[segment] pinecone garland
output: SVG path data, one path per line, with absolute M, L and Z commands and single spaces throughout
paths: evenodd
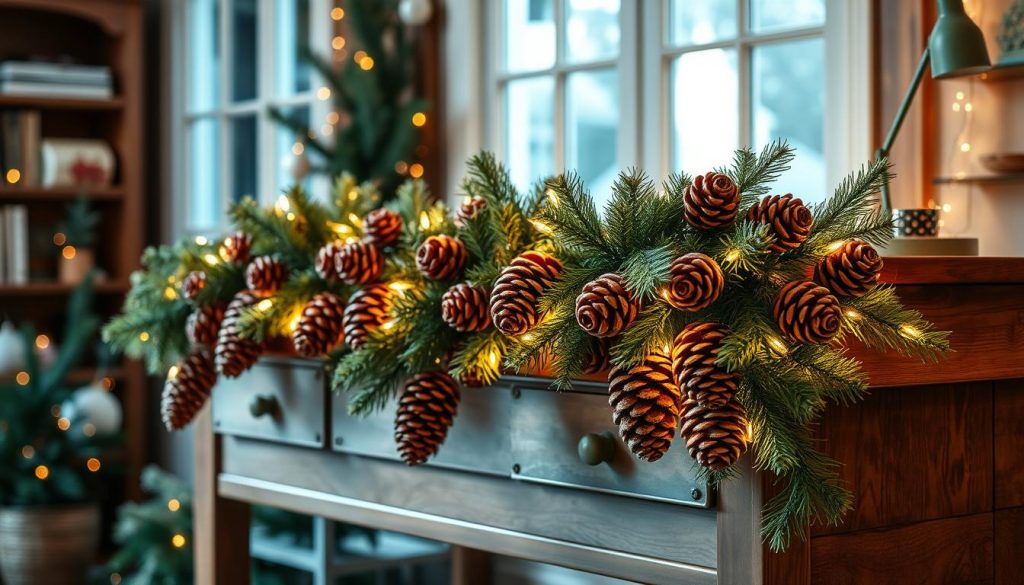
M 740 201 L 740 195 L 736 185 L 731 178 L 726 175 L 714 172 L 710 172 L 694 177 L 693 181 L 684 194 L 684 218 L 693 227 L 700 230 L 710 230 L 726 226 L 734 220 L 738 212 Z
M 502 272 L 496 282 L 491 294 L 490 313 L 495 327 L 506 336 L 517 336 L 523 334 L 536 325 L 540 318 L 538 299 L 562 273 L 562 264 L 552 256 L 539 252 L 529 251 L 515 258 Z
M 204 346 L 212 348 L 216 345 L 218 334 L 225 311 L 226 305 L 222 303 L 211 303 L 197 308 L 189 315 L 186 325 L 186 334 L 191 344 Z
M 164 383 L 161 400 L 161 414 L 164 424 L 168 431 L 178 431 L 189 424 L 208 399 L 217 377 L 209 350 L 202 348 L 196 348 L 176 365 Z
M 613 367 L 609 375 L 609 403 L 613 409 L 613 421 L 618 427 L 620 436 L 634 454 L 644 460 L 652 462 L 661 458 L 670 447 L 678 421 L 681 398 L 680 391 L 673 381 L 669 357 L 658 353 L 647 356 L 643 362 L 628 369 Z
M 449 428 L 453 422 L 460 399 L 458 384 L 449 374 L 439 371 L 415 374 L 407 381 L 400 397 L 395 422 L 395 438 L 398 451 L 407 465 L 414 465 L 422 463 L 435 454 L 445 439 Z
M 334 241 L 326 244 L 318 250 L 314 263 L 314 267 L 317 274 L 322 278 L 329 281 L 336 281 L 341 279 L 336 268 L 336 258 L 345 244 L 339 241 Z
M 387 321 L 390 307 L 390 291 L 387 285 L 380 284 L 365 286 L 353 294 L 344 310 L 342 321 L 344 333 L 344 339 L 347 345 L 353 349 L 358 350 L 364 346 L 369 337 L 369 333 Z
M 486 200 L 478 195 L 467 199 L 460 205 L 456 211 L 455 222 L 458 227 L 462 227 L 466 224 L 468 220 L 476 216 L 481 211 L 486 209 Z
M 766 197 L 749 209 L 746 220 L 769 225 L 775 240 L 771 248 L 772 252 L 781 253 L 799 247 L 803 242 L 809 236 L 813 222 L 813 217 L 808 209 L 799 198 L 794 198 L 790 193 L 783 196 L 775 195 Z
M 679 434 L 685 442 L 690 455 L 702 466 L 715 471 L 720 471 L 734 464 L 746 451 L 750 440 L 745 409 L 735 400 L 730 400 L 718 409 L 711 409 L 692 399 L 686 399 L 682 406 L 683 423 Z
M 814 281 L 829 289 L 837 296 L 860 297 L 870 291 L 878 281 L 883 264 L 881 257 L 871 245 L 861 240 L 851 240 L 844 243 L 841 247 L 820 260 L 815 267 Z
M 368 213 L 364 221 L 365 227 L 366 240 L 380 247 L 394 246 L 399 241 L 403 225 L 402 220 L 398 213 L 385 208 L 378 208 Z
M 224 261 L 245 264 L 249 262 L 251 253 L 252 241 L 251 237 L 243 232 L 237 232 L 225 238 L 220 250 L 220 254 Z
M 722 294 L 725 282 L 724 275 L 715 260 L 704 254 L 695 252 L 676 258 L 672 263 L 670 269 L 670 281 L 664 295 L 665 300 L 676 309 L 691 311 L 698 311 L 708 307 Z
M 417 251 L 417 266 L 423 275 L 433 280 L 446 280 L 454 278 L 460 275 L 467 261 L 467 252 L 464 244 L 457 238 L 443 234 L 428 237 Z
M 728 328 L 722 324 L 706 323 L 690 323 L 676 336 L 672 349 L 672 368 L 675 382 L 686 397 L 695 400 L 703 406 L 710 409 L 721 408 L 732 399 L 738 386 L 739 376 L 735 373 L 727 371 L 716 363 L 722 342 L 728 333 Z
M 206 273 L 202 271 L 191 271 L 182 282 L 181 288 L 183 297 L 188 300 L 195 300 L 199 293 L 206 286 Z
M 773 314 L 779 328 L 788 337 L 794 341 L 809 344 L 815 344 L 827 342 L 838 333 L 841 322 L 840 304 L 829 290 L 810 281 L 801 280 L 788 283 L 781 288 L 773 302 Z
M 441 298 L 442 319 L 458 332 L 476 332 L 485 330 L 490 324 L 489 305 L 489 293 L 483 286 L 473 286 L 467 283 L 460 283 L 448 289 Z
M 596 337 L 611 337 L 619 334 L 631 324 L 639 312 L 639 303 L 631 291 L 627 289 L 623 277 L 609 272 L 586 284 L 577 298 L 575 308 L 576 319 L 581 328 L 589 334 Z
M 221 375 L 231 378 L 236 377 L 250 368 L 257 360 L 262 349 L 260 345 L 249 339 L 240 337 L 238 330 L 238 321 L 244 309 L 256 303 L 261 299 L 249 291 L 240 291 L 227 306 L 222 320 L 215 350 L 215 361 L 217 372 Z
M 248 288 L 257 294 L 264 296 L 270 295 L 278 291 L 284 283 L 287 277 L 287 269 L 283 263 L 269 256 L 260 256 L 253 259 L 249 264 L 246 270 L 246 284 Z
M 341 340 L 343 334 L 342 315 L 345 308 L 344 301 L 335 294 L 325 292 L 317 294 L 303 307 L 295 329 L 292 334 L 292 340 L 294 348 L 298 354 L 307 357 L 315 357 L 323 355 L 332 350 Z
M 384 258 L 377 246 L 368 242 L 352 242 L 343 246 L 335 257 L 335 266 L 338 276 L 346 283 L 356 285 L 366 284 L 378 280 L 383 272 L 384 268 Z

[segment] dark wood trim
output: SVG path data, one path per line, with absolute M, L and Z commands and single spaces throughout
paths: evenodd
M 1024 284 L 1024 257 L 885 257 L 881 282 L 897 284 Z

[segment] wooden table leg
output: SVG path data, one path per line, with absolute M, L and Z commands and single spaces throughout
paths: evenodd
M 211 407 L 209 403 L 194 421 L 194 495 L 193 508 L 194 532 L 193 536 L 195 585 L 248 585 L 250 574 L 249 542 L 250 538 L 250 509 L 248 504 L 219 497 L 217 493 L 217 478 L 221 465 L 220 438 L 213 433 Z
M 491 569 L 491 554 L 486 552 L 461 546 L 452 545 L 451 550 L 451 585 L 474 585 L 484 583 L 492 582 Z

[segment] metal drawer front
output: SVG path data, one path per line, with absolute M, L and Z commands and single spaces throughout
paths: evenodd
M 325 372 L 322 362 L 301 360 L 264 358 L 248 371 L 235 379 L 220 378 L 213 392 L 214 431 L 224 434 L 248 437 L 302 446 L 324 447 L 325 409 Z M 250 410 L 256 406 L 257 415 Z

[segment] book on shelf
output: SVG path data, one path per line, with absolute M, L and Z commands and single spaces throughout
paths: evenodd
M 42 172 L 39 184 L 43 187 L 82 187 L 85 191 L 88 187 L 109 186 L 112 182 L 116 168 L 116 158 L 112 148 L 104 140 L 84 139 L 46 138 L 41 140 L 41 162 Z
M 0 135 L 2 135 L 2 148 L 0 148 L 0 159 L 6 176 L 7 170 L 15 169 L 19 170 L 18 186 L 39 186 L 42 172 L 41 165 L 41 116 L 38 110 L 6 110 L 0 118 Z
M 0 64 L 0 94 L 11 95 L 64 98 L 107 99 L 113 97 L 113 86 L 110 67 L 101 66 L 25 61 L 7 61 Z
M 26 284 L 29 279 L 29 237 L 27 209 L 25 205 L 9 205 L 0 209 L 0 232 L 2 232 L 2 258 L 0 266 L 4 270 L 0 274 L 0 282 L 8 284 Z

